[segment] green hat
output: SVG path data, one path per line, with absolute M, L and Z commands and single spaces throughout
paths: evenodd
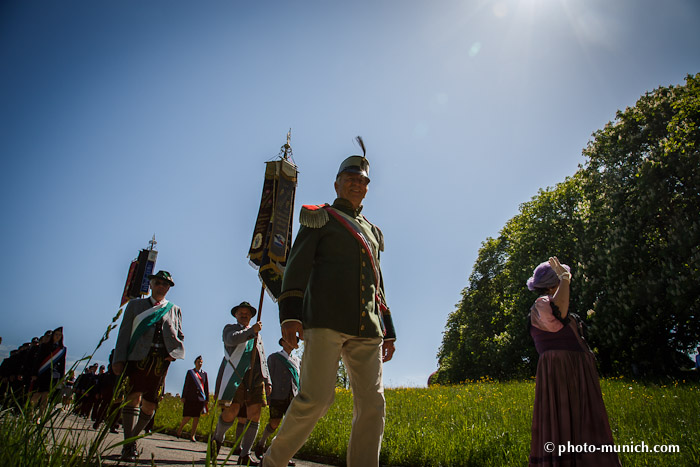
M 152 274 L 148 276 L 148 279 L 151 280 L 158 278 L 166 281 L 170 283 L 171 287 L 175 285 L 171 275 L 168 271 L 161 270 L 156 273 L 157 274 Z
M 356 155 L 352 155 L 344 160 L 341 164 L 338 171 L 337 177 L 344 173 L 357 173 L 362 175 L 369 180 L 369 163 L 367 159 L 363 156 Z
M 255 316 L 257 311 L 256 310 L 251 304 L 246 301 L 243 301 L 238 305 L 232 308 L 231 310 L 231 314 L 235 317 L 235 315 L 238 309 L 243 308 L 247 308 L 251 310 L 252 312 L 252 316 Z
M 363 175 L 369 182 L 369 163 L 365 156 L 366 156 L 366 149 L 361 136 L 357 136 L 356 140 L 361 149 L 362 149 L 363 155 L 353 155 L 345 159 L 340 166 L 336 178 L 341 174 L 346 172 L 349 173 L 357 173 Z

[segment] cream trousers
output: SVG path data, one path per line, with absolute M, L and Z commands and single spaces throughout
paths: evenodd
M 334 400 L 337 371 L 341 355 L 349 377 L 354 400 L 352 427 L 347 452 L 347 467 L 377 467 L 385 420 L 385 403 L 382 379 L 382 338 L 361 338 L 323 328 L 304 330 L 304 352 L 301 365 L 300 391 L 290 404 L 276 436 L 265 454 L 263 467 L 286 467 L 292 456 L 302 447 L 319 419 L 324 416 Z

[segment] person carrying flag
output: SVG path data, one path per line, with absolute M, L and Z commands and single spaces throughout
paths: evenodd
M 266 361 L 263 343 L 259 333 L 263 324 L 258 321 L 250 327 L 250 322 L 258 311 L 249 303 L 245 301 L 231 309 L 231 314 L 236 318 L 237 323 L 226 325 L 223 330 L 224 356 L 216 379 L 216 395 L 222 410 L 213 437 L 214 453 L 217 454 L 223 442 L 226 432 L 234 423 L 242 405 L 246 406 L 246 415 L 249 422 L 248 427 L 242 435 L 241 448 L 238 464 L 255 466 L 259 464 L 250 454 L 258 429 L 261 410 L 265 395 L 269 396 L 272 390 L 272 386 Z
M 181 397 L 183 401 L 183 419 L 177 431 L 177 436 L 180 437 L 183 429 L 188 420 L 192 418 L 192 423 L 190 440 L 194 442 L 200 415 L 207 412 L 209 397 L 209 386 L 207 373 L 202 370 L 203 362 L 201 354 L 194 361 L 195 368 L 189 370 L 186 375 Z
M 151 420 L 161 397 L 167 371 L 171 361 L 184 358 L 185 354 L 181 311 L 178 306 L 164 298 L 174 283 L 170 272 L 160 270 L 154 275 L 149 275 L 151 296 L 146 298 L 132 300 L 127 304 L 120 328 L 114 352 L 112 368 L 116 375 L 124 374 L 128 381 L 127 405 L 122 409 L 122 417 L 125 441 L 138 435 Z M 128 461 L 135 460 L 138 455 L 136 442 L 130 442 L 123 445 L 122 452 L 122 459 Z
M 390 312 L 386 304 L 379 257 L 384 248 L 383 233 L 361 214 L 363 201 L 369 186 L 369 165 L 362 140 L 357 137 L 364 154 L 350 156 L 341 163 L 334 184 L 337 197 L 333 205 L 303 206 L 299 217 L 301 225 L 289 256 L 282 281 L 279 309 L 282 337 L 296 348 L 298 339 L 304 340 L 304 354 L 302 359 L 300 392 L 292 401 L 276 435 L 263 457 L 263 467 L 283 467 L 305 442 L 317 422 L 328 410 L 334 400 L 337 371 L 341 357 L 349 376 L 354 402 L 354 413 L 347 453 L 347 466 L 352 467 L 377 467 L 385 420 L 385 402 L 382 378 L 383 363 L 391 359 L 394 353 L 396 336 Z
M 291 354 L 294 347 L 280 337 L 279 344 L 283 349 L 270 355 L 267 361 L 273 385 L 269 400 L 270 414 L 269 420 L 255 449 L 255 455 L 262 458 L 267 440 L 278 427 L 292 400 L 298 394 L 300 383 L 299 379 L 300 367 L 300 362 L 297 356 Z M 295 466 L 294 462 L 290 460 L 288 466 Z

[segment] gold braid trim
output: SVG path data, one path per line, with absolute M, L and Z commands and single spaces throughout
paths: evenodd
M 303 298 L 304 296 L 304 292 L 300 290 L 290 290 L 281 294 L 279 298 L 278 297 L 278 301 L 281 301 L 285 299 L 295 297 L 304 299 Z

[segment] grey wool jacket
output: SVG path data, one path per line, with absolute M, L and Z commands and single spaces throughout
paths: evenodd
M 270 373 L 272 380 L 272 391 L 269 398 L 276 400 L 285 400 L 296 396 L 299 389 L 296 384 L 289 369 L 286 364 L 279 358 L 286 359 L 286 353 L 283 351 L 279 351 L 270 355 L 267 360 Z M 296 357 L 292 357 L 292 361 L 298 373 L 300 373 L 300 363 Z
M 248 341 L 256 338 L 256 333 L 252 327 L 247 328 L 237 323 L 225 325 L 222 334 L 222 338 L 226 352 L 231 356 L 235 351 L 239 345 L 245 346 Z M 253 386 L 259 385 L 263 383 L 272 384 L 267 364 L 262 337 L 258 335 L 255 360 L 251 365 L 253 376 Z M 226 366 L 231 365 L 224 355 L 217 376 L 215 393 L 219 395 L 221 388 L 222 380 Z M 235 370 L 241 379 L 247 370 Z
M 113 357 L 113 362 L 139 361 L 147 356 L 152 344 L 155 331 L 153 325 L 141 336 L 130 353 L 128 352 L 132 331 L 132 327 L 135 317 L 154 306 L 152 298 L 148 298 L 131 300 L 127 305 L 124 313 L 118 335 Z M 185 355 L 184 342 L 184 335 L 182 331 L 182 324 L 181 309 L 174 303 L 172 307 L 163 317 L 162 335 L 165 347 L 170 357 L 177 359 L 183 359 Z

